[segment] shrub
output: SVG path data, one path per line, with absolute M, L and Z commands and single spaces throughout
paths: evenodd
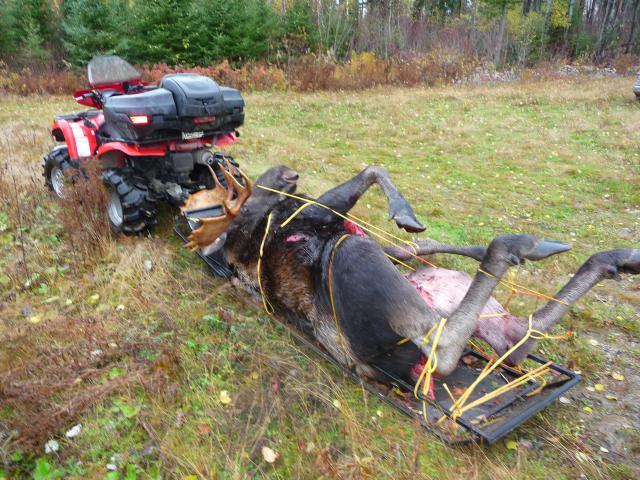
M 622 54 L 615 59 L 612 65 L 618 73 L 623 74 L 634 74 L 640 70 L 640 55 L 626 54 Z

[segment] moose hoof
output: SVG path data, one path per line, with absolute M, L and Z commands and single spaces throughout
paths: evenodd
M 403 197 L 390 202 L 389 211 L 389 217 L 395 221 L 398 227 L 412 233 L 416 233 L 424 231 L 426 228 L 416 217 L 411 207 Z
M 510 264 L 515 265 L 521 264 L 526 259 L 534 261 L 540 260 L 559 253 L 564 252 L 570 249 L 571 245 L 560 242 L 542 239 L 531 235 L 522 234 L 520 235 L 502 235 L 495 238 L 489 247 L 488 253 L 494 260 L 499 259 L 506 259 Z

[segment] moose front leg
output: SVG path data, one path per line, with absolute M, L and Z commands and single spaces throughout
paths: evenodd
M 425 226 L 417 219 L 410 204 L 406 201 L 390 178 L 389 174 L 383 167 L 375 166 L 369 166 L 352 179 L 328 191 L 318 198 L 318 202 L 342 214 L 346 214 L 357 202 L 364 193 L 374 184 L 379 184 L 388 200 L 389 210 L 389 218 L 394 220 L 399 227 L 411 232 L 420 232 L 425 230 Z M 329 222 L 335 219 L 331 212 L 316 206 L 311 206 L 301 213 L 302 218 Z

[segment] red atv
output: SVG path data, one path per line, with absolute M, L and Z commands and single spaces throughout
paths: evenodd
M 114 231 L 129 234 L 140 234 L 148 231 L 157 221 L 156 201 L 163 200 L 180 206 L 192 192 L 216 187 L 208 167 L 212 168 L 223 184 L 224 180 L 221 170 L 225 158 L 237 166 L 229 156 L 210 151 L 213 146 L 224 146 L 236 141 L 239 134 L 236 130 L 244 122 L 244 102 L 238 90 L 220 86 L 210 78 L 192 74 L 168 74 L 156 85 L 142 81 L 141 76 L 129 63 L 116 56 L 103 56 L 92 59 L 88 66 L 88 78 L 91 89 L 77 91 L 74 95 L 76 102 L 94 108 L 75 114 L 55 116 L 51 133 L 56 140 L 63 143 L 44 156 L 44 177 L 49 188 L 59 197 L 64 198 L 65 183 L 86 177 L 83 167 L 85 161 L 99 161 L 103 182 L 109 190 L 108 217 Z

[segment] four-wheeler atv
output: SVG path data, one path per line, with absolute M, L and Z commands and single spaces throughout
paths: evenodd
M 107 215 L 113 230 L 127 234 L 146 233 L 156 222 L 156 200 L 163 200 L 181 206 L 190 194 L 205 188 L 215 188 L 210 166 L 223 183 L 225 179 L 221 171 L 225 156 L 211 151 L 212 146 L 225 146 L 237 140 L 237 129 L 244 122 L 244 102 L 238 90 L 220 86 L 210 78 L 192 74 L 167 74 L 157 86 L 142 81 L 141 76 L 130 64 L 116 56 L 94 57 L 88 66 L 88 80 L 92 88 L 75 92 L 75 101 L 94 109 L 75 114 L 55 116 L 51 133 L 58 142 L 65 142 L 44 156 L 44 177 L 49 188 L 59 197 L 64 198 L 65 184 L 86 178 L 85 161 L 98 161 L 102 174 L 102 179 L 109 191 Z

